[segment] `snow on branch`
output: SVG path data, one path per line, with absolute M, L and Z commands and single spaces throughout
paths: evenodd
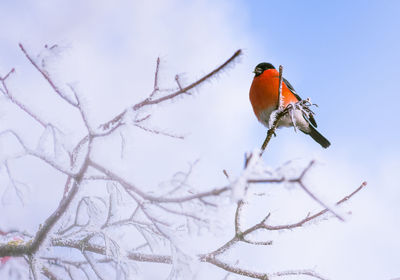
M 158 104 L 175 98 L 181 95 L 188 94 L 188 91 L 197 87 L 214 77 L 226 68 L 235 62 L 242 53 L 242 49 L 239 49 L 228 59 L 222 64 L 210 72 L 199 79 L 186 86 L 182 86 L 179 80 L 179 75 L 175 79 L 180 89 L 172 93 L 158 98 L 154 98 L 155 95 L 159 90 L 158 84 L 159 66 L 160 63 L 158 58 L 157 62 L 155 74 L 154 88 L 151 94 L 147 98 L 140 102 L 132 106 L 132 111 L 137 111 L 142 108 L 146 106 Z M 121 122 L 128 111 L 128 108 L 118 115 L 111 120 L 105 123 L 100 126 L 103 130 L 107 130 L 111 128 L 115 125 L 117 125 Z
M 75 107 L 77 107 L 79 102 L 72 100 L 71 99 L 61 88 L 57 86 L 46 69 L 44 68 L 43 61 L 42 62 L 42 67 L 40 67 L 38 62 L 27 52 L 24 46 L 20 43 L 19 46 L 21 50 L 26 57 L 29 61 L 35 68 L 45 79 L 49 84 L 56 94 L 58 95 L 65 101 L 71 105 Z M 46 44 L 45 48 L 51 51 L 58 47 L 59 46 L 55 45 L 49 48 Z
M 47 123 L 43 120 L 35 113 L 32 111 L 25 105 L 19 101 L 13 96 L 6 83 L 6 81 L 10 76 L 11 74 L 15 73 L 15 68 L 11 69 L 9 73 L 7 73 L 4 77 L 0 77 L 0 80 L 2 87 L 0 90 L 10 101 L 16 105 L 23 111 L 26 113 L 36 121 L 43 127 L 46 127 Z
M 260 155 L 262 155 L 266 148 L 272 137 L 276 135 L 275 131 L 278 127 L 281 119 L 286 116 L 289 116 L 293 125 L 295 132 L 297 128 L 295 119 L 294 114 L 295 110 L 300 110 L 307 118 L 315 114 L 310 108 L 312 106 L 317 104 L 311 103 L 310 99 L 301 100 L 295 103 L 291 103 L 284 107 L 282 91 L 283 73 L 283 67 L 281 64 L 279 67 L 279 76 L 278 99 L 278 105 L 276 109 L 271 113 L 269 121 L 269 130 L 267 131 L 267 135 L 261 147 L 260 151 Z
M 14 68 L 0 79 L 0 92 L 20 110 L 26 113 L 40 125 L 41 136 L 36 149 L 30 148 L 25 140 L 11 127 L 0 132 L 0 137 L 13 136 L 6 140 L 17 142 L 21 149 L 17 156 L 7 157 L 2 164 L 6 169 L 6 173 L 15 187 L 19 182 L 13 176 L 11 161 L 26 156 L 32 156 L 44 162 L 53 169 L 63 174 L 63 178 L 58 187 L 64 190 L 55 210 L 50 211 L 35 233 L 18 232 L 2 235 L 0 242 L 0 261 L 7 261 L 9 257 L 23 257 L 33 279 L 44 277 L 48 279 L 72 279 L 74 273 L 83 279 L 133 279 L 138 272 L 140 263 L 164 264 L 171 267 L 171 278 L 188 273 L 197 262 L 204 262 L 234 274 L 264 280 L 276 277 L 292 275 L 303 275 L 321 279 L 326 279 L 312 270 L 294 270 L 271 273 L 265 269 L 261 271 L 240 267 L 238 263 L 224 261 L 222 256 L 226 254 L 238 243 L 260 246 L 273 246 L 273 240 L 253 241 L 251 234 L 261 229 L 271 231 L 293 229 L 303 226 L 328 213 L 338 216 L 335 210 L 312 193 L 302 180 L 315 162 L 302 169 L 299 176 L 291 178 L 278 176 L 262 165 L 259 153 L 255 152 L 246 158 L 243 171 L 236 176 L 223 171 L 229 182 L 223 185 L 197 189 L 190 185 L 188 178 L 193 167 L 187 172 L 174 177 L 167 188 L 160 188 L 150 193 L 147 187 L 124 178 L 120 169 L 111 168 L 110 162 L 95 160 L 94 155 L 101 149 L 106 149 L 104 142 L 93 144 L 94 139 L 107 138 L 122 125 L 130 113 L 139 111 L 144 107 L 162 103 L 180 96 L 189 95 L 190 91 L 213 78 L 235 62 L 242 53 L 239 49 L 222 64 L 204 76 L 185 86 L 178 75 L 174 78 L 178 87 L 172 92 L 159 89 L 160 59 L 156 61 L 153 89 L 149 96 L 95 129 L 82 102 L 84 100 L 74 88 L 67 84 L 72 92 L 65 93 L 46 68 L 46 59 L 35 58 L 20 44 L 20 49 L 28 60 L 49 84 L 52 91 L 79 113 L 80 120 L 85 127 L 84 134 L 79 130 L 80 138 L 70 147 L 64 143 L 65 134 L 61 128 L 55 126 L 48 120 L 42 118 L 27 105 L 20 102 L 7 85 L 7 81 L 15 72 Z M 249 190 L 261 186 L 266 189 L 268 185 L 290 183 L 300 186 L 305 192 L 322 206 L 322 210 L 306 217 L 295 223 L 283 225 L 270 225 L 269 220 L 271 214 L 266 214 L 261 221 L 246 228 L 242 223 L 243 209 L 246 205 Z M 232 223 L 234 230 L 233 237 L 209 252 L 192 251 L 185 243 L 195 244 L 200 231 L 214 232 L 215 226 L 210 220 L 218 218 L 217 211 L 227 203 L 235 203 L 235 214 Z M 178 138 L 182 136 L 148 128 L 143 124 L 151 115 L 141 117 L 135 116 L 132 124 L 148 132 Z M 279 120 L 285 114 L 290 113 L 290 107 L 280 109 L 267 137 L 271 138 Z M 349 200 L 367 184 L 363 183 L 359 188 L 336 203 L 337 207 Z M 293 104 L 307 113 L 309 103 Z M 63 150 L 67 155 L 67 160 L 61 160 L 56 150 Z M 92 195 L 87 185 L 94 185 L 100 194 Z M 53 248 L 68 250 L 68 254 L 56 255 Z M 45 51 L 52 53 L 58 46 L 47 47 Z M 282 80 L 282 68 L 280 68 L 280 93 Z M 65 257 L 72 254 L 76 259 Z

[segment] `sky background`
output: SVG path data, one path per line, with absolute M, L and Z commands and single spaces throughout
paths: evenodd
M 260 61 L 284 66 L 284 75 L 303 98 L 309 98 L 320 107 L 315 109 L 319 130 L 333 145 L 324 150 L 309 137 L 289 129 L 280 130 L 263 156 L 265 163 L 275 167 L 291 159 L 317 159 L 319 163 L 310 176 L 310 186 L 322 197 L 332 201 L 352 191 L 364 181 L 368 181 L 369 186 L 345 207 L 353 213 L 344 224 L 333 220 L 296 232 L 281 234 L 277 237 L 283 245 L 256 251 L 257 258 L 245 260 L 244 264 L 273 271 L 294 268 L 312 268 L 334 279 L 391 279 L 400 276 L 400 186 L 398 175 L 400 168 L 398 98 L 398 80 L 400 76 L 400 32 L 400 1 L 167 1 L 17 1 L 2 0 L 0 4 L 1 31 L 0 36 L 0 75 L 4 75 L 14 66 L 17 72 L 9 83 L 14 93 L 45 117 L 64 127 L 70 141 L 78 139 L 74 132 L 79 117 L 61 104 L 19 50 L 18 43 L 23 43 L 32 55 L 40 53 L 45 45 L 57 44 L 62 51 L 49 65 L 57 81 L 73 83 L 84 97 L 91 122 L 99 124 L 110 119 L 130 104 L 135 104 L 151 92 L 156 58 L 161 57 L 160 83 L 166 87 L 174 85 L 174 77 L 178 72 L 186 84 L 213 69 L 240 48 L 244 53 L 239 62 L 212 81 L 195 90 L 193 96 L 149 109 L 153 116 L 149 126 L 187 136 L 184 141 L 146 134 L 139 130 L 124 133 L 134 133 L 133 141 L 126 144 L 126 165 L 118 166 L 132 181 L 154 187 L 177 171 L 187 169 L 189 164 L 198 160 L 192 179 L 196 185 L 213 186 L 227 183 L 221 171 L 225 169 L 236 177 L 240 174 L 244 153 L 260 147 L 267 130 L 255 120 L 248 98 L 248 91 L 253 77 L 252 70 Z M 26 204 L 22 206 L 7 189 L 3 169 L 0 191 L 6 197 L 0 207 L 0 229 L 23 228 L 34 231 L 38 225 L 58 203 L 53 197 L 61 197 L 62 187 L 54 187 L 61 178 L 47 169 L 29 161 L 13 163 L 18 179 L 30 182 L 30 190 L 26 192 Z M 23 114 L 14 112 L 12 105 L 0 96 L 0 129 L 13 127 L 34 147 L 41 132 Z M 297 214 L 297 200 L 306 200 L 300 190 L 282 190 L 287 197 L 270 206 L 279 218 L 279 210 L 291 217 Z M 1 139 L 0 146 L 2 159 L 15 151 L 9 140 Z M 99 158 L 111 158 L 120 152 L 111 149 L 98 154 Z M 41 182 L 41 176 L 48 178 L 46 185 Z M 37 219 L 29 217 L 34 212 Z

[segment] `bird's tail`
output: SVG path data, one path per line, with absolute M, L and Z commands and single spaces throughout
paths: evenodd
M 324 148 L 326 148 L 330 146 L 332 144 L 322 135 L 311 125 L 309 126 L 310 130 L 307 134 L 308 134 L 317 142 Z

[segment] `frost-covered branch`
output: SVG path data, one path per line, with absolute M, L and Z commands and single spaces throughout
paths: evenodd
M 213 189 L 209 191 L 204 192 L 200 192 L 196 194 L 184 195 L 185 196 L 174 197 L 154 196 L 142 191 L 140 188 L 129 182 L 114 172 L 108 169 L 93 161 L 91 161 L 90 166 L 107 175 L 110 179 L 115 181 L 122 185 L 124 188 L 135 193 L 144 199 L 152 202 L 165 203 L 181 203 L 197 199 L 213 196 L 217 196 L 229 190 L 231 188 L 228 186 Z
M 262 155 L 270 140 L 273 135 L 275 135 L 275 131 L 278 126 L 278 124 L 280 120 L 286 113 L 283 107 L 282 87 L 282 83 L 283 75 L 282 77 L 283 71 L 283 67 L 281 64 L 279 67 L 279 77 L 278 98 L 278 109 L 277 107 L 278 112 L 275 116 L 275 118 L 272 123 L 272 125 L 268 131 L 267 134 L 266 138 L 263 143 L 261 147 L 260 155 Z M 272 113 L 271 116 L 273 115 Z
M 29 61 L 35 68 L 45 79 L 55 92 L 65 101 L 71 105 L 77 108 L 78 104 L 77 102 L 70 99 L 66 93 L 65 93 L 58 87 L 50 76 L 46 69 L 43 69 L 45 68 L 39 66 L 37 61 L 29 54 L 21 43 L 20 42 L 19 46 L 21 50 Z M 52 50 L 55 46 L 49 48 L 45 45 L 46 49 Z
M 291 179 L 282 178 L 278 179 L 268 179 L 270 180 L 258 179 L 250 180 L 247 182 L 252 183 L 280 183 L 282 182 L 297 183 L 309 196 L 323 207 L 325 208 L 339 219 L 339 220 L 344 221 L 344 219 L 333 209 L 320 199 L 312 192 L 306 187 L 303 181 L 303 179 L 306 174 L 316 162 L 313 159 L 309 164 L 302 172 L 299 177 Z
M 154 99 L 154 95 L 158 90 L 158 82 L 159 62 L 157 62 L 154 86 L 153 92 L 151 93 L 149 97 L 138 103 L 132 106 L 132 111 L 137 111 L 142 108 L 146 106 L 158 104 L 175 98 L 181 95 L 189 93 L 188 91 L 197 87 L 203 83 L 209 80 L 218 74 L 233 63 L 235 62 L 238 57 L 242 54 L 242 50 L 239 49 L 228 59 L 222 64 L 201 78 L 194 82 L 186 86 L 182 87 L 179 81 L 179 78 L 176 80 L 179 86 L 178 90 L 170 94 Z M 118 115 L 111 120 L 105 123 L 100 126 L 103 130 L 107 130 L 111 128 L 115 125 L 117 125 L 121 122 L 128 111 L 128 108 Z
M 192 164 L 188 172 L 178 172 L 168 181 L 150 191 L 147 185 L 126 178 L 113 162 L 108 162 L 98 155 L 108 148 L 107 140 L 113 140 L 113 132 L 125 126 L 138 127 L 150 133 L 177 138 L 184 137 L 145 126 L 151 115 L 143 115 L 142 108 L 172 100 L 180 96 L 189 95 L 191 91 L 220 73 L 235 62 L 242 52 L 238 50 L 222 64 L 196 81 L 185 86 L 179 75 L 175 76 L 176 87 L 172 90 L 160 89 L 160 58 L 156 62 L 153 89 L 148 97 L 96 128 L 91 122 L 94 118 L 90 115 L 93 111 L 74 87 L 67 83 L 67 91 L 55 80 L 46 67 L 47 57 L 32 56 L 21 43 L 20 48 L 27 59 L 43 77 L 54 93 L 75 110 L 85 128 L 78 128 L 73 143 L 64 143 L 67 134 L 32 110 L 13 94 L 7 84 L 7 80 L 15 73 L 14 68 L 0 79 L 0 92 L 20 110 L 26 113 L 40 125 L 41 135 L 37 149 L 30 148 L 29 143 L 12 125 L 0 132 L 0 137 L 11 136 L 7 140 L 16 142 L 21 147 L 17 155 L 7 156 L 0 164 L 11 185 L 16 188 L 20 182 L 14 176 L 12 160 L 30 156 L 44 162 L 51 168 L 62 174 L 62 181 L 53 187 L 61 189 L 58 205 L 47 216 L 35 233 L 0 231 L 0 261 L 6 261 L 11 257 L 22 257 L 32 279 L 90 279 L 133 279 L 140 263 L 150 263 L 171 266 L 171 275 L 181 275 L 180 270 L 190 269 L 191 263 L 204 262 L 222 269 L 232 274 L 261 279 L 292 275 L 307 275 L 314 278 L 325 279 L 313 270 L 294 270 L 271 273 L 268 269 L 257 270 L 241 267 L 238 262 L 229 262 L 223 259 L 237 243 L 255 246 L 272 246 L 273 240 L 253 240 L 252 233 L 262 229 L 271 231 L 293 229 L 303 226 L 330 212 L 338 216 L 336 212 L 309 190 L 303 180 L 313 163 L 302 169 L 299 176 L 293 177 L 274 172 L 262 165 L 258 152 L 246 157 L 243 171 L 239 175 L 224 173 L 228 180 L 226 184 L 195 188 L 191 183 Z M 244 214 L 249 201 L 250 190 L 263 188 L 266 193 L 270 185 L 286 183 L 298 185 L 322 206 L 322 210 L 295 223 L 283 225 L 270 225 L 270 214 L 265 215 L 259 222 L 250 226 L 244 224 Z M 232 238 L 213 250 L 186 250 L 184 243 L 197 243 L 196 237 L 202 232 L 212 233 L 219 221 L 218 210 L 230 203 L 237 205 L 233 221 L 234 233 Z M 282 71 L 280 67 L 279 104 L 275 122 L 268 133 L 271 139 L 280 118 L 295 108 L 307 111 L 309 104 L 303 103 L 281 108 Z M 340 205 L 351 198 L 367 184 L 363 183 L 359 188 L 335 204 Z M 45 55 L 53 55 L 59 46 L 45 47 Z M 120 129 L 123 145 L 130 140 Z M 62 148 L 64 153 L 61 160 L 56 150 Z M 132 112 L 136 114 L 131 122 L 126 121 Z M 69 254 L 55 254 L 60 250 Z M 54 147 L 49 147 L 49 139 Z M 43 178 L 44 184 L 49 180 Z M 139 168 L 136 172 L 144 172 Z
M 24 155 L 28 155 L 32 156 L 41 160 L 60 172 L 63 173 L 68 176 L 74 177 L 77 175 L 66 168 L 60 165 L 59 163 L 45 155 L 44 154 L 30 148 L 26 145 L 22 139 L 15 131 L 11 130 L 5 130 L 1 132 L 0 133 L 0 137 L 9 134 L 16 138 L 17 142 L 20 144 L 24 151 L 25 152 L 21 155 L 18 156 L 20 157 Z
M 271 230 L 269 231 L 282 230 L 287 230 L 302 226 L 329 212 L 330 211 L 326 208 L 313 215 L 309 215 L 296 223 L 277 226 L 268 225 L 267 222 L 271 214 L 266 215 L 260 222 L 243 231 L 238 230 L 240 224 L 238 224 L 238 212 L 236 212 L 235 221 L 235 234 L 233 238 L 217 249 L 209 253 L 202 256 L 204 260 L 222 268 L 227 271 L 253 278 L 260 279 L 269 279 L 270 277 L 292 275 L 305 275 L 319 279 L 327 279 L 312 270 L 295 270 L 272 273 L 261 273 L 240 269 L 217 259 L 218 256 L 224 254 L 238 243 L 243 242 L 258 245 L 272 245 L 272 241 L 252 241 L 247 237 L 259 229 Z M 337 202 L 336 205 L 339 205 L 347 201 L 368 184 L 364 181 L 357 189 Z
M 287 271 L 282 271 L 273 273 L 268 276 L 271 278 L 275 277 L 290 276 L 300 276 L 302 275 L 306 276 L 310 276 L 310 277 L 322 280 L 327 280 L 329 279 L 321 275 L 313 270 L 289 270 Z
M 6 83 L 6 81 L 10 76 L 11 74 L 15 73 L 15 69 L 13 68 L 6 76 L 2 77 L 0 77 L 0 80 L 2 87 L 0 90 L 8 99 L 31 117 L 43 127 L 45 128 L 47 124 L 45 121 L 40 118 L 37 114 L 32 111 L 25 105 L 13 96 Z

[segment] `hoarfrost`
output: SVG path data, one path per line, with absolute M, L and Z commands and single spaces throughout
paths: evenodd
M 194 257 L 184 253 L 182 250 L 175 246 L 171 244 L 172 264 L 172 268 L 167 280 L 171 280 L 192 279 L 196 279 L 197 270 L 198 268 L 198 260 Z
M 251 155 L 246 167 L 243 171 L 239 178 L 232 184 L 232 193 L 231 200 L 235 202 L 237 202 L 243 199 L 245 195 L 248 180 L 253 173 L 256 168 L 257 165 L 260 158 L 260 154 L 258 150 L 255 150 Z

